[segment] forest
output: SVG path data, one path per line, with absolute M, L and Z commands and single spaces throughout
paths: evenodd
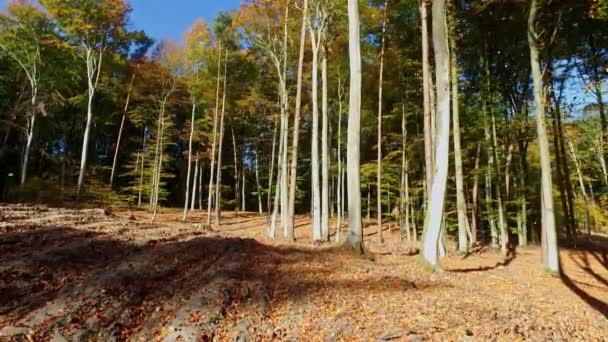
M 608 0 L 243 0 L 235 10 L 217 13 L 211 22 L 198 18 L 179 39 L 158 39 L 132 25 L 133 8 L 127 0 L 9 0 L 0 13 L 0 341 L 129 341 L 404 340 L 606 340 L 608 324 Z

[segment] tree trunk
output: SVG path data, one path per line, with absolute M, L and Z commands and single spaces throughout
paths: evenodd
M 311 168 L 312 180 L 311 180 L 313 204 L 312 211 L 313 216 L 312 219 L 313 241 L 318 241 L 322 240 L 321 223 L 321 206 L 319 154 L 319 139 L 318 135 L 319 129 L 318 90 L 318 57 L 320 45 L 320 37 L 317 38 L 314 29 L 311 27 L 309 32 L 312 44 L 312 119 L 311 158 Z
M 197 154 L 195 161 L 194 175 L 193 180 L 193 184 L 191 194 L 191 203 L 190 210 L 193 211 L 195 210 L 196 199 L 197 195 L 197 181 L 199 178 L 199 158 Z
M 36 115 L 36 109 L 33 109 L 30 117 L 28 121 L 27 135 L 27 139 L 23 158 L 21 171 L 20 184 L 24 185 L 26 180 L 28 163 L 30 153 L 33 139 L 35 125 Z M 36 104 L 35 103 L 35 98 L 32 99 L 32 105 Z
M 235 201 L 234 210 L 237 215 L 239 211 L 240 191 L 240 180 L 238 166 L 238 158 L 237 153 L 236 140 L 233 128 L 231 124 L 231 130 L 233 150 L 234 166 L 234 171 L 235 193 Z
M 344 185 L 343 178 L 342 148 L 341 141 L 342 143 L 342 113 L 343 105 L 342 101 L 344 92 L 341 77 L 339 73 L 338 80 L 338 103 L 339 107 L 338 112 L 338 126 L 337 147 L 338 175 L 337 198 L 337 212 L 338 210 L 336 229 L 336 242 L 340 242 L 340 232 L 342 223 L 343 213 L 343 201 L 342 197 Z
M 528 38 L 534 87 L 534 96 L 537 109 L 536 115 L 539 147 L 539 151 L 541 162 L 542 183 L 541 194 L 542 202 L 541 206 L 542 214 L 542 235 L 546 238 L 547 256 L 545 260 L 545 266 L 552 272 L 556 273 L 560 271 L 559 258 L 552 192 L 552 181 L 551 166 L 545 117 L 545 110 L 543 102 L 542 71 L 541 73 L 537 39 L 538 39 L 535 28 L 538 10 L 538 0 L 531 0 L 528 22 Z
M 436 128 L 437 132 L 436 139 L 435 165 L 433 181 L 429 198 L 429 207 L 426 214 L 423 242 L 422 255 L 425 261 L 434 269 L 440 268 L 438 261 L 439 240 L 441 235 L 445 193 L 447 182 L 449 159 L 450 115 L 450 59 L 447 33 L 445 0 L 435 0 L 432 5 L 433 29 L 433 40 L 436 65 L 437 111 Z
M 132 90 L 135 77 L 135 73 L 133 73 L 129 87 L 125 104 L 123 111 L 123 114 L 120 126 L 116 144 L 115 150 L 112 167 L 110 181 L 110 188 L 112 188 L 117 164 L 118 154 L 120 147 L 124 126 L 126 119 Z
M 420 6 L 421 18 L 422 24 L 421 28 L 422 32 L 422 65 L 423 87 L 423 108 L 424 130 L 424 144 L 425 166 L 425 180 L 426 188 L 425 192 L 428 198 L 433 177 L 433 150 L 431 131 L 431 125 L 430 76 L 429 46 L 428 29 L 428 9 L 427 0 L 422 0 Z
M 95 53 L 92 48 L 88 47 L 86 51 L 87 76 L 88 86 L 87 118 L 83 139 L 80 169 L 79 174 L 76 198 L 79 203 L 83 187 L 87 161 L 89 140 L 90 138 L 90 133 L 93 122 L 93 113 L 92 111 L 93 101 L 100 75 L 103 57 L 102 48 L 100 48 L 99 55 L 95 58 L 96 51 Z
M 259 169 L 259 161 L 257 147 L 254 151 L 255 157 L 255 170 L 256 184 L 258 203 L 258 213 L 261 215 L 263 212 L 262 199 L 262 195 L 261 191 L 262 191 L 260 184 Z
M 188 153 L 188 161 L 186 183 L 184 208 L 183 212 L 182 221 L 184 224 L 187 220 L 189 200 L 190 188 L 191 172 L 192 156 L 193 140 L 195 119 L 196 105 L 196 99 L 192 98 L 191 126 L 189 138 Z M 196 178 L 194 178 L 194 179 L 196 183 Z M 194 203 L 194 201 L 191 202 Z
M 347 161 L 348 185 L 348 218 L 349 230 L 347 238 L 347 243 L 351 248 L 360 253 L 364 253 L 365 249 L 363 241 L 363 234 L 361 218 L 360 171 L 360 141 L 361 99 L 361 84 L 362 76 L 361 61 L 360 38 L 360 28 L 358 0 L 348 0 L 349 45 L 350 67 L 350 93 L 348 127 Z
M 224 124 L 225 112 L 227 77 L 228 50 L 226 50 L 225 55 L 224 67 L 223 84 L 222 109 L 221 108 L 220 118 L 219 141 L 217 163 L 217 169 L 215 191 L 215 218 L 217 226 L 221 225 L 221 196 L 222 156 L 223 149 L 224 131 Z
M 455 167 L 456 190 L 457 200 L 458 230 L 458 250 L 463 253 L 468 252 L 467 232 L 470 228 L 467 216 L 467 210 L 464 189 L 460 129 L 459 116 L 459 90 L 458 86 L 459 76 L 456 53 L 456 45 L 455 22 L 451 22 L 451 29 L 450 50 L 451 72 L 452 110 L 453 120 L 454 161 Z
M 308 16 L 308 0 L 303 0 L 303 10 L 300 37 L 300 45 L 298 63 L 297 82 L 294 118 L 292 152 L 291 156 L 290 175 L 289 194 L 288 213 L 288 217 L 286 230 L 288 234 L 286 239 L 289 241 L 294 241 L 295 211 L 295 201 L 297 182 L 298 150 L 299 140 L 299 135 L 302 95 L 303 69 L 305 48 L 306 42 L 306 31 Z
M 321 236 L 323 241 L 329 241 L 329 166 L 330 168 L 328 133 L 329 129 L 328 116 L 328 66 L 327 57 L 328 51 L 324 46 L 322 53 L 322 121 L 321 144 L 322 191 L 321 194 L 322 203 L 321 218 Z
M 381 40 L 380 63 L 379 77 L 378 94 L 377 137 L 377 182 L 376 186 L 377 190 L 377 226 L 378 242 L 382 244 L 384 242 L 382 234 L 382 203 L 381 199 L 382 189 L 382 126 L 383 104 L 383 85 L 384 65 L 385 45 L 387 20 L 388 0 L 384 0 L 384 11 L 382 25 L 382 36 Z
M 272 150 L 270 167 L 268 188 L 267 205 L 267 222 L 270 226 L 271 222 L 271 216 L 272 214 L 271 207 L 273 195 L 272 188 L 274 177 L 274 169 L 276 150 L 276 142 L 277 138 L 278 124 L 277 118 L 278 117 L 274 116 L 274 126 L 273 135 Z
M 473 181 L 472 198 L 471 224 L 471 245 L 475 245 L 477 242 L 479 222 L 479 211 L 478 202 L 479 194 L 478 196 L 479 182 L 479 174 L 481 151 L 481 144 L 478 144 L 477 147 L 473 177 L 474 177 Z
M 218 59 L 217 68 L 216 91 L 215 108 L 213 122 L 212 150 L 209 182 L 208 191 L 207 214 L 207 226 L 210 227 L 211 221 L 211 212 L 213 195 L 214 191 L 213 187 L 214 185 L 215 167 L 217 139 L 218 122 L 219 104 L 220 84 L 221 76 L 221 43 L 218 46 Z

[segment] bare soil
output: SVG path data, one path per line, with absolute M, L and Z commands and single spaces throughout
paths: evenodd
M 366 228 L 366 243 L 374 258 L 359 257 L 332 245 L 312 245 L 308 216 L 297 218 L 297 242 L 291 244 L 269 240 L 266 235 L 266 218 L 253 213 L 224 213 L 222 226 L 213 225 L 213 231 L 203 230 L 204 214 L 194 213 L 189 223 L 181 224 L 181 210 L 164 210 L 153 224 L 147 212 L 122 210 L 100 210 L 55 209 L 42 206 L 0 205 L 0 341 L 402 341 L 573 340 L 608 341 L 608 240 L 597 236 L 592 243 L 561 251 L 562 275 L 550 275 L 542 267 L 538 248 L 519 249 L 505 260 L 494 250 L 485 247 L 466 258 L 453 253 L 442 260 L 444 273 L 429 273 L 409 251 L 387 222 L 384 245 L 377 244 L 373 223 Z

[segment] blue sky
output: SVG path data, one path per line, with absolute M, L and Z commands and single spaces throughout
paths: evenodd
M 198 18 L 203 18 L 211 23 L 215 15 L 219 12 L 237 8 L 240 4 L 241 0 L 127 0 L 133 6 L 133 12 L 131 18 L 132 29 L 142 29 L 149 35 L 158 40 L 165 38 L 170 38 L 179 39 L 189 26 Z M 0 4 L 4 7 L 8 0 L 0 0 Z
M 171 38 L 179 39 L 186 30 L 196 19 L 202 17 L 210 24 L 214 16 L 220 11 L 224 11 L 237 8 L 242 0 L 129 0 L 133 8 L 131 19 L 133 29 L 142 29 L 151 36 L 156 39 Z

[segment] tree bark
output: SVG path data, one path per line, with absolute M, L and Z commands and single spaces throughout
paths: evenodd
M 350 64 L 350 85 L 348 129 L 347 159 L 348 187 L 348 218 L 349 230 L 347 238 L 347 243 L 351 248 L 360 253 L 365 253 L 361 217 L 360 165 L 360 141 L 361 99 L 361 82 L 362 78 L 361 61 L 360 36 L 360 28 L 358 0 L 348 0 L 349 47 Z
M 111 173 L 110 182 L 110 188 L 112 188 L 117 164 L 118 155 L 120 148 L 123 130 L 127 115 L 132 90 L 135 77 L 135 71 L 132 76 L 131 81 L 129 86 L 122 117 L 116 144 Z
M 468 238 L 467 231 L 470 229 L 467 214 L 467 209 L 464 191 L 463 169 L 462 162 L 461 139 L 460 133 L 459 110 L 459 91 L 458 87 L 459 75 L 456 53 L 456 42 L 455 27 L 452 27 L 450 56 L 451 66 L 452 105 L 453 125 L 454 157 L 457 201 L 458 229 L 458 250 L 463 253 L 468 252 Z
M 288 218 L 286 230 L 288 234 L 287 239 L 289 242 L 294 240 L 295 214 L 295 201 L 297 182 L 298 151 L 299 145 L 299 134 L 301 115 L 302 89 L 303 77 L 303 69 L 306 40 L 306 32 L 308 12 L 308 0 L 303 0 L 303 10 L 300 37 L 300 43 L 298 63 L 296 94 L 293 131 L 292 153 L 291 158 L 289 193 Z
M 99 80 L 103 58 L 103 47 L 100 47 L 99 52 L 94 52 L 92 47 L 87 47 L 86 52 L 87 75 L 88 87 L 87 118 L 83 139 L 80 169 L 79 174 L 76 198 L 79 203 L 83 187 L 87 161 L 89 140 L 90 138 L 90 133 L 93 122 L 93 114 L 92 110 L 94 97 Z M 98 53 L 97 57 L 94 55 Z
M 211 213 L 212 203 L 214 191 L 213 187 L 214 185 L 216 152 L 217 140 L 218 121 L 219 105 L 220 84 L 221 78 L 221 52 L 222 48 L 221 44 L 218 44 L 218 55 L 216 87 L 215 109 L 214 113 L 213 124 L 212 149 L 210 172 L 208 191 L 207 212 L 207 226 L 210 227 L 211 223 Z
M 190 188 L 191 172 L 192 156 L 193 140 L 195 119 L 196 105 L 196 100 L 193 96 L 192 100 L 191 123 L 191 128 L 189 137 L 188 154 L 188 161 L 186 183 L 184 208 L 183 212 L 182 221 L 184 224 L 187 220 L 189 200 Z M 195 180 L 196 183 L 196 177 Z
M 383 87 L 384 67 L 385 45 L 387 20 L 388 0 L 384 0 L 384 11 L 382 25 L 382 36 L 381 40 L 380 63 L 379 77 L 378 94 L 377 137 L 377 192 L 377 226 L 378 242 L 382 244 L 384 241 L 382 234 L 382 202 L 381 198 L 382 192 L 382 126 L 383 104 Z
M 439 240 L 441 235 L 445 195 L 447 182 L 449 159 L 450 115 L 450 57 L 447 32 L 445 0 L 435 0 L 432 5 L 433 29 L 433 41 L 435 53 L 436 68 L 437 108 L 436 131 L 437 129 L 435 160 L 436 165 L 429 200 L 429 207 L 426 214 L 422 253 L 424 260 L 435 270 L 440 268 L 438 260 L 439 248 Z
M 329 130 L 328 115 L 328 65 L 327 56 L 328 52 L 326 47 L 323 47 L 322 56 L 322 121 L 321 144 L 321 152 L 322 186 L 321 197 L 322 201 L 321 220 L 321 236 L 323 241 L 329 241 L 329 169 L 330 165 L 329 154 L 329 139 L 328 134 Z
M 434 172 L 433 165 L 433 150 L 431 131 L 431 125 L 430 76 L 429 46 L 428 27 L 428 9 L 427 0 L 421 0 L 420 8 L 422 25 L 421 27 L 422 33 L 422 65 L 423 87 L 423 110 L 424 142 L 425 168 L 425 180 L 427 197 L 429 196 Z
M 224 130 L 225 108 L 226 98 L 227 88 L 226 90 L 227 82 L 227 69 L 228 55 L 228 51 L 226 48 L 224 65 L 223 86 L 222 107 L 220 115 L 219 141 L 217 163 L 217 169 L 215 191 L 215 218 L 217 226 L 221 225 L 221 191 L 222 161 L 223 144 L 224 136 Z
M 528 22 L 528 38 L 534 87 L 534 96 L 537 109 L 536 115 L 542 178 L 541 194 L 542 226 L 543 236 L 546 240 L 546 247 L 547 257 L 545 260 L 545 266 L 552 272 L 556 273 L 560 271 L 559 258 L 552 192 L 552 179 L 551 166 L 545 117 L 545 108 L 543 101 L 542 72 L 541 72 L 536 31 L 535 27 L 539 8 L 538 0 L 531 0 Z

